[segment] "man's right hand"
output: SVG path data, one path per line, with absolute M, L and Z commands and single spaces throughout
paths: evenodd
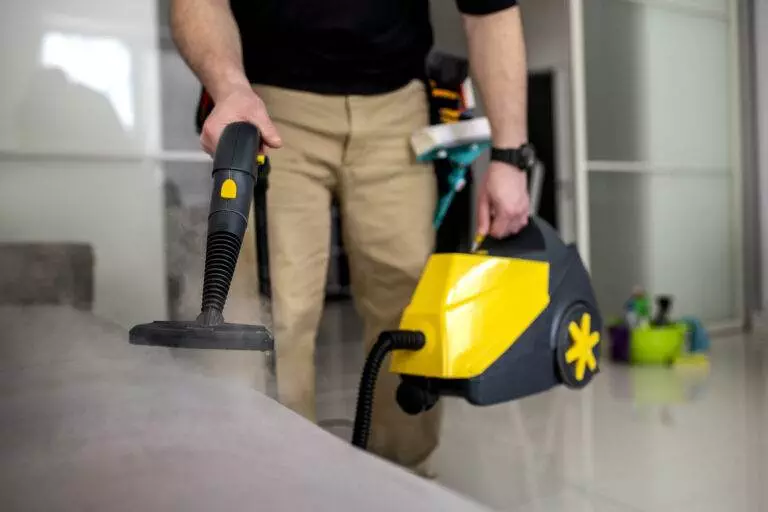
M 240 121 L 250 122 L 259 128 L 262 136 L 262 146 L 278 148 L 283 144 L 276 128 L 269 117 L 264 103 L 253 90 L 250 86 L 241 86 L 224 95 L 216 104 L 203 126 L 200 139 L 202 147 L 208 154 L 213 154 L 223 130 L 229 124 Z

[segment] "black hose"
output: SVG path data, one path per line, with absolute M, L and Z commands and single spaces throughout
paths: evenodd
M 376 381 L 381 367 L 388 353 L 394 350 L 409 350 L 414 351 L 422 349 L 426 343 L 426 339 L 423 333 L 416 331 L 384 331 L 379 337 L 368 354 L 360 380 L 353 431 L 352 444 L 362 449 L 366 449 L 370 435 Z
M 223 311 L 236 266 L 241 245 L 242 238 L 233 233 L 225 231 L 217 231 L 207 236 L 207 242 L 201 312 L 212 309 L 218 312 Z

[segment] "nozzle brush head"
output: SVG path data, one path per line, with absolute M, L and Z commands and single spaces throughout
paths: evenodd
M 259 325 L 232 324 L 224 323 L 216 325 L 204 325 L 197 321 L 156 321 L 151 323 L 138 325 L 131 329 L 129 335 L 130 343 L 136 345 L 159 346 L 173 348 L 270 351 L 274 349 L 274 339 L 272 334 L 265 326 Z

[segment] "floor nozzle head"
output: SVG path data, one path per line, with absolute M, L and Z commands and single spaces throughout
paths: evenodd
M 130 343 L 135 345 L 158 346 L 173 348 L 207 349 L 222 350 L 245 350 L 270 351 L 274 349 L 274 339 L 272 333 L 264 325 L 253 325 L 221 323 L 214 325 L 207 325 L 201 322 L 200 317 L 195 321 L 158 321 L 133 327 L 129 334 Z

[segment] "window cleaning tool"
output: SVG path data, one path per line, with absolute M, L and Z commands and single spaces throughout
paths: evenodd
M 171 347 L 209 349 L 253 350 L 268 351 L 274 349 L 273 335 L 265 326 L 257 325 L 229 324 L 224 322 L 223 312 L 246 229 L 253 196 L 257 180 L 266 180 L 270 165 L 264 155 L 256 155 L 261 143 L 258 129 L 251 124 L 239 122 L 228 125 L 223 132 L 216 150 L 213 166 L 213 186 L 208 223 L 208 229 L 201 312 L 195 321 L 157 321 L 132 327 L 129 336 L 131 344 Z
M 446 160 L 450 163 L 451 171 L 448 177 L 449 191 L 439 198 L 433 222 L 435 229 L 440 227 L 457 193 L 463 189 L 466 183 L 466 174 L 473 163 L 487 150 L 491 147 L 491 128 L 487 117 L 477 117 L 447 124 L 432 125 L 415 132 L 411 139 L 411 144 L 416 154 L 417 161 L 428 162 L 439 160 Z M 537 212 L 543 184 L 543 165 L 537 160 L 534 168 L 529 175 L 529 185 L 531 200 L 531 212 Z M 475 246 L 479 243 L 476 239 Z

